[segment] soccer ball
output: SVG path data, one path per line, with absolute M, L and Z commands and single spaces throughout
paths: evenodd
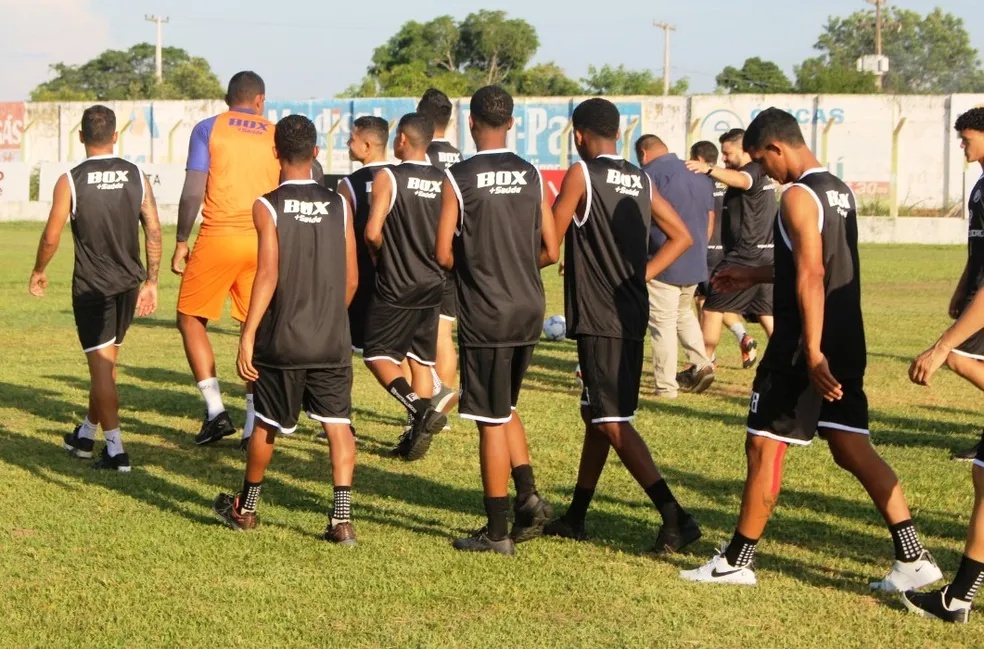
M 555 315 L 548 318 L 545 322 L 543 328 L 543 334 L 546 339 L 550 341 L 559 341 L 564 339 L 566 335 L 566 321 L 563 315 Z

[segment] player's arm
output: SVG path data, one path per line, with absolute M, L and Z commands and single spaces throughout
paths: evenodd
M 667 239 L 654 256 L 647 262 L 646 275 L 646 280 L 650 281 L 664 271 L 692 245 L 693 240 L 683 221 L 675 210 L 659 193 L 654 185 L 651 190 L 651 218 L 653 222 L 663 233 Z
M 707 233 L 708 241 L 712 240 L 714 231 L 715 213 L 713 209 L 708 212 L 708 224 Z
M 750 267 L 742 266 L 726 266 L 715 272 L 711 279 L 712 288 L 717 292 L 725 293 L 744 290 L 758 284 L 774 283 L 774 265 L 770 265 Z
M 374 174 L 372 192 L 370 198 L 370 209 L 364 237 L 374 262 L 376 262 L 378 253 L 383 243 L 383 230 L 386 219 L 390 211 L 395 189 L 390 172 L 385 169 Z
M 43 297 L 48 284 L 45 269 L 57 251 L 63 229 L 70 216 L 72 205 L 71 190 L 67 174 L 60 177 L 56 183 L 53 192 L 53 197 L 48 220 L 39 242 L 36 256 L 36 260 L 29 284 L 30 293 L 38 297 Z
M 570 167 L 562 180 L 561 187 L 553 206 L 553 214 L 556 234 L 558 241 L 563 241 L 571 224 L 576 215 L 584 213 L 586 196 L 586 182 L 582 164 L 578 163 Z
M 960 308 L 962 303 L 966 297 L 968 284 L 970 262 L 969 259 L 958 282 L 951 299 L 948 309 L 948 313 L 951 318 L 956 319 L 960 316 Z
M 338 192 L 346 202 L 349 215 L 349 221 L 354 220 L 355 208 L 355 200 L 349 188 L 349 183 L 344 181 L 338 183 L 337 194 Z
M 435 258 L 440 266 L 449 271 L 454 268 L 453 240 L 460 215 L 460 208 L 454 186 L 449 176 L 444 181 L 442 189 L 442 203 L 441 214 L 438 225 L 435 248 Z
M 157 204 L 149 178 L 143 177 L 144 196 L 140 211 L 141 221 L 145 236 L 145 251 L 147 267 L 147 278 L 140 290 L 137 303 L 136 314 L 141 317 L 153 314 L 157 310 L 158 300 L 158 292 L 157 288 L 162 251 L 162 239 Z
M 826 359 L 821 349 L 825 302 L 823 248 L 819 223 L 820 216 L 818 204 L 808 190 L 802 187 L 794 186 L 781 195 L 781 219 L 790 240 L 796 271 L 796 292 L 803 325 L 802 342 L 811 381 L 819 393 L 828 401 L 839 400 L 843 395 L 841 385 L 831 373 Z
M 688 169 L 696 173 L 707 175 L 712 179 L 723 183 L 731 187 L 746 191 L 752 188 L 754 180 L 749 173 L 742 171 L 730 169 L 709 164 L 705 162 L 697 160 L 689 160 L 685 162 Z
M 542 200 L 541 209 L 541 246 L 539 260 L 539 265 L 541 269 L 551 265 L 557 263 L 559 256 L 560 240 L 556 233 L 555 218 L 550 204 L 545 195 Z
M 353 213 L 346 199 L 342 205 L 345 212 L 346 265 L 346 306 L 350 306 L 358 287 L 359 279 L 359 274 L 353 214 Z
M 186 167 L 186 175 L 178 207 L 178 221 L 175 250 L 172 259 L 171 269 L 173 273 L 181 275 L 184 271 L 184 266 L 190 254 L 187 243 L 205 197 L 210 161 L 210 145 L 211 129 L 215 119 L 210 119 L 198 123 L 193 130 L 190 138 L 188 159 Z
M 977 332 L 984 328 L 984 291 L 979 291 L 955 321 L 940 337 L 935 344 L 914 359 L 910 365 L 909 376 L 911 381 L 919 385 L 928 386 L 933 375 L 945 362 L 950 353 Z
M 247 381 L 255 381 L 259 375 L 252 363 L 256 330 L 273 297 L 279 277 L 279 252 L 277 228 L 269 209 L 263 201 L 257 200 L 253 207 L 253 221 L 258 235 L 258 248 L 257 269 L 251 293 L 249 308 L 241 332 L 239 352 L 237 360 L 237 366 L 240 377 Z

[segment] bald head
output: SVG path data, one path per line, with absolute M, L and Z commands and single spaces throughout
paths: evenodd
M 636 155 L 640 165 L 644 166 L 654 159 L 666 154 L 669 152 L 668 148 L 662 140 L 658 136 L 651 134 L 647 134 L 640 137 L 635 144 Z

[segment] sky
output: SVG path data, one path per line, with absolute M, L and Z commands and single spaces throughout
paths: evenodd
M 374 48 L 387 40 L 408 20 L 426 21 L 449 12 L 459 19 L 478 9 L 500 9 L 535 26 L 541 43 L 533 63 L 555 61 L 574 79 L 587 75 L 588 65 L 623 64 L 632 69 L 649 69 L 661 76 L 663 65 L 663 34 L 652 22 L 665 21 L 677 27 L 671 35 L 671 78 L 689 77 L 691 93 L 714 92 L 716 76 L 726 65 L 740 66 L 746 58 L 756 56 L 777 62 L 792 77 L 792 66 L 813 54 L 813 45 L 829 15 L 844 16 L 869 6 L 862 0 L 783 0 L 755 0 L 753 12 L 747 3 L 723 0 L 588 2 L 584 0 L 512 0 L 479 2 L 440 0 L 373 0 L 366 4 L 319 0 L 77 0 L 0 0 L 0 101 L 23 100 L 36 85 L 50 78 L 49 66 L 54 63 L 80 64 L 106 49 L 126 49 L 139 42 L 156 40 L 155 25 L 144 18 L 151 13 L 171 19 L 164 27 L 164 43 L 206 58 L 223 83 L 239 69 L 253 69 L 265 77 L 269 99 L 300 99 L 332 97 L 363 77 Z M 984 51 L 984 30 L 976 29 L 972 9 L 980 0 L 895 0 L 892 4 L 925 13 L 938 5 L 964 19 L 976 48 Z

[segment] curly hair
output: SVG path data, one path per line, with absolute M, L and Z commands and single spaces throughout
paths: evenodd
M 578 105 L 574 110 L 572 116 L 573 127 L 580 131 L 588 131 L 606 139 L 617 139 L 620 123 L 620 115 L 617 107 L 611 102 L 605 99 L 597 97 L 586 100 Z
M 304 115 L 295 114 L 286 116 L 277 123 L 274 138 L 276 150 L 280 159 L 292 164 L 309 160 L 313 157 L 315 147 L 317 143 L 317 131 L 313 122 Z
M 957 119 L 954 127 L 957 132 L 968 130 L 972 130 L 984 132 L 984 107 L 975 107 L 960 115 Z
M 473 119 L 477 122 L 493 128 L 501 128 L 507 125 L 513 114 L 514 104 L 512 96 L 505 90 L 498 86 L 491 85 L 482 88 L 475 92 L 470 101 L 470 110 Z

